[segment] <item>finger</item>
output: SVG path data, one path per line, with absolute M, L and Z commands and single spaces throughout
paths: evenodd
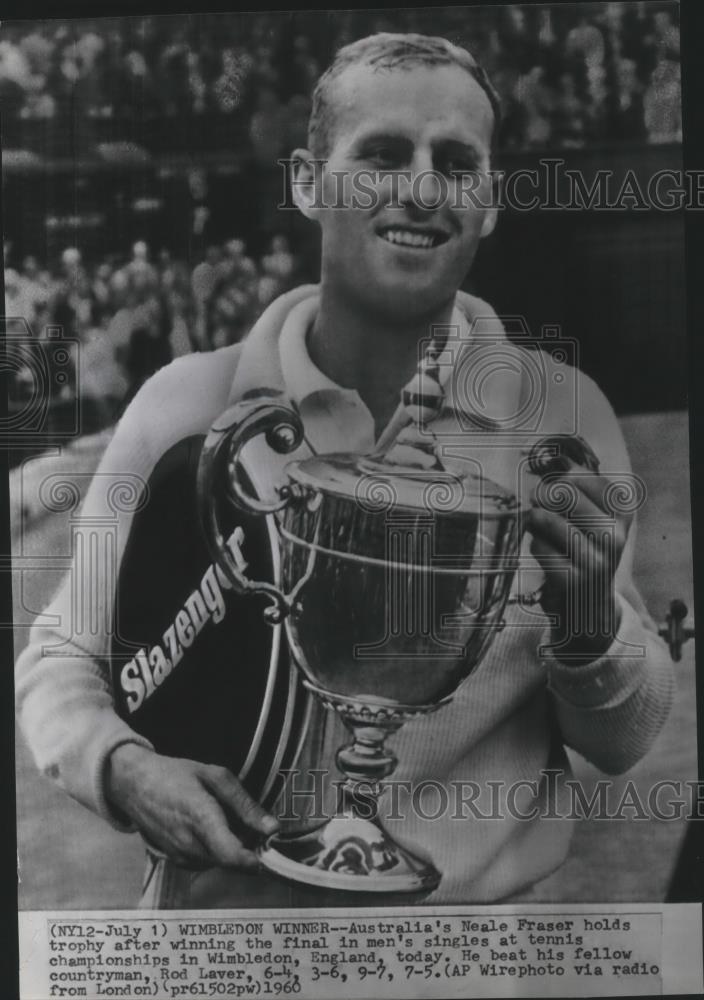
M 213 866 L 209 852 L 193 830 L 177 829 L 168 840 L 162 837 L 160 846 L 156 837 L 151 838 L 169 858 L 175 864 L 179 867 L 198 870 Z
M 555 551 L 549 543 L 533 538 L 531 545 L 531 552 L 539 562 L 544 573 L 544 580 L 541 590 L 541 598 L 540 602 L 545 612 L 552 615 L 559 615 L 565 607 L 565 596 L 569 587 L 570 575 L 573 571 L 567 559 Z M 557 625 L 561 622 L 558 617 L 553 624 Z
M 545 583 L 552 591 L 556 586 L 560 591 L 567 587 L 570 576 L 574 572 L 574 568 L 565 555 L 556 551 L 550 543 L 534 537 L 531 543 L 530 550 L 540 564 L 545 576 Z
M 536 506 L 531 510 L 527 520 L 527 527 L 533 537 L 533 540 L 542 543 L 540 551 L 543 556 L 550 557 L 550 551 L 559 556 L 566 556 L 569 550 L 570 540 L 570 535 L 577 530 L 575 526 L 570 525 L 562 515 L 546 510 L 542 507 Z
M 576 482 L 580 490 L 580 501 L 582 496 L 593 504 L 595 515 L 593 519 L 587 508 L 582 505 L 574 510 L 571 516 L 588 518 L 594 522 L 599 515 L 614 526 L 614 536 L 620 549 L 624 547 L 634 515 L 634 510 L 618 510 L 619 492 L 630 488 L 627 483 L 619 487 L 618 481 L 608 477 L 593 475 L 580 477 Z
M 619 480 L 613 476 L 584 470 L 579 466 L 571 462 L 565 470 L 568 474 L 565 478 L 567 482 L 573 484 L 577 490 L 591 501 L 597 511 L 607 515 L 615 521 L 622 521 L 628 525 L 632 519 L 632 514 L 618 510 L 614 505 L 614 490 L 618 488 Z M 628 487 L 628 479 L 623 485 Z
M 197 835 L 197 827 L 200 816 L 207 812 L 214 800 L 194 774 L 187 772 L 187 781 L 180 784 L 177 795 L 162 802 L 155 793 L 147 799 L 142 815 L 142 830 L 149 841 L 169 855 L 176 863 L 190 867 L 204 867 L 212 864 L 208 851 Z
M 224 768 L 207 767 L 202 775 L 202 779 L 206 787 L 216 796 L 218 800 L 226 809 L 230 813 L 246 827 L 259 833 L 266 835 L 272 834 L 280 827 L 276 819 L 264 810 L 262 806 L 253 799 L 231 772 Z
M 575 488 L 575 500 L 567 515 L 569 519 L 573 519 L 586 522 L 605 521 L 610 522 L 614 520 L 613 514 L 598 505 L 595 501 L 594 496 L 584 489 L 584 479 L 570 477 L 566 480 Z
M 580 466 L 572 465 L 570 469 L 570 480 L 575 482 L 579 489 L 587 495 L 600 510 L 609 511 L 610 507 L 608 500 L 609 490 L 613 482 L 612 477 L 599 473 L 585 471 L 582 473 Z
M 562 514 L 536 506 L 530 511 L 527 526 L 532 535 L 551 545 L 557 553 L 569 556 L 576 564 L 589 559 L 590 564 L 595 560 L 608 559 L 609 563 L 617 561 L 624 546 L 626 536 L 620 525 L 615 524 L 611 518 L 596 516 L 582 522 L 567 518 Z M 585 497 L 585 504 L 591 503 Z
M 235 865 L 246 868 L 258 867 L 258 861 L 255 855 L 243 848 L 239 840 L 229 829 L 226 817 L 213 797 L 203 791 L 203 798 L 193 802 L 193 827 L 180 825 L 172 830 L 168 838 L 158 835 L 148 838 L 157 846 L 179 867 L 200 870 L 218 865 Z
M 556 515 L 551 515 L 546 512 L 537 511 L 531 529 L 532 535 L 531 550 L 546 573 L 566 567 L 586 581 L 598 581 L 600 586 L 606 581 L 610 583 L 616 571 L 621 549 L 612 529 L 599 532 L 592 530 L 582 532 Z
M 252 870 L 256 870 L 261 866 L 255 853 L 245 848 L 238 837 L 230 830 L 225 813 L 217 803 L 215 799 L 211 798 L 209 808 L 200 815 L 197 835 L 208 855 L 217 865 L 238 867 Z
M 541 565 L 547 582 L 560 582 L 562 586 L 566 585 L 569 575 L 574 572 L 574 568 L 565 555 L 557 551 L 550 543 L 534 537 L 531 543 L 530 550 Z
M 532 502 L 541 508 L 568 518 L 593 521 L 598 520 L 616 521 L 614 513 L 609 509 L 608 504 L 599 490 L 593 488 L 593 484 L 588 482 L 589 476 L 562 475 L 543 480 L 534 493 Z M 559 504 L 560 509 L 551 509 Z M 599 498 L 602 502 L 600 506 Z
M 554 611 L 562 606 L 573 616 L 572 624 L 577 631 L 596 614 L 603 621 L 610 620 L 608 616 L 613 605 L 612 575 L 608 562 L 594 558 L 589 562 L 586 558 L 578 563 L 558 554 L 549 543 L 534 538 L 531 544 L 531 552 L 540 563 L 545 575 L 542 604 L 545 610 Z

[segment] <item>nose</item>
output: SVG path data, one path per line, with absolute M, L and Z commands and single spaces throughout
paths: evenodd
M 431 150 L 419 149 L 415 153 L 406 170 L 402 172 L 399 182 L 398 191 L 398 197 L 399 207 L 415 210 L 422 212 L 437 210 L 447 193 L 442 191 L 442 176 L 434 170 Z

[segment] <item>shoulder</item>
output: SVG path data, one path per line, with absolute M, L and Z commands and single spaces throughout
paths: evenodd
M 456 301 L 472 328 L 472 336 L 477 347 L 489 353 L 472 374 L 472 388 L 475 393 L 487 386 L 481 406 L 485 410 L 496 409 L 504 421 L 504 426 L 522 434 L 564 434 L 581 436 L 591 445 L 604 469 L 622 470 L 631 467 L 619 421 L 609 401 L 596 382 L 577 367 L 570 342 L 555 342 L 550 346 L 526 346 L 520 339 L 506 336 L 505 318 L 499 317 L 487 302 L 465 293 L 458 293 Z M 527 340 L 535 345 L 535 340 L 527 335 Z M 523 322 L 523 334 L 529 333 Z
M 629 463 L 626 447 L 618 418 L 609 400 L 594 379 L 566 360 L 562 360 L 564 354 L 541 349 L 535 353 L 544 394 L 543 421 L 546 429 L 551 433 L 560 433 L 580 436 L 590 444 L 604 469 L 624 469 L 624 465 Z
M 603 471 L 626 472 L 630 469 L 630 461 L 620 422 L 608 398 L 592 378 L 579 371 L 578 424 L 582 428 L 581 435 L 590 442 L 600 460 Z
M 216 409 L 220 401 L 225 405 L 241 352 L 241 344 L 235 344 L 211 352 L 187 354 L 174 360 L 159 370 L 146 381 L 134 398 L 130 408 L 144 411 L 163 406 L 169 414 L 183 413 L 192 414 L 194 418 Z
M 228 398 L 241 353 L 241 344 L 235 344 L 213 352 L 189 354 L 176 359 L 149 378 L 137 393 L 120 420 L 115 437 L 133 451 L 138 446 L 150 465 L 174 445 L 185 438 L 206 434 L 215 418 L 227 407 Z

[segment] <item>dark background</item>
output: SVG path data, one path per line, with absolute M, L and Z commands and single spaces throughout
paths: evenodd
M 294 210 L 278 211 L 286 179 L 275 159 L 303 142 L 312 83 L 339 44 L 376 30 L 418 30 L 442 35 L 471 48 L 485 64 L 503 99 L 504 119 L 495 166 L 506 171 L 535 167 L 539 158 L 560 158 L 589 178 L 597 168 L 613 171 L 613 191 L 631 169 L 644 187 L 656 169 L 681 169 L 681 124 L 671 106 L 679 94 L 678 4 L 656 0 L 646 4 L 564 3 L 378 11 L 257 14 L 202 14 L 3 23 L 2 38 L 31 55 L 28 76 L 0 81 L 2 106 L 4 233 L 11 244 L 5 262 L 22 276 L 25 255 L 36 256 L 49 284 L 62 281 L 60 255 L 67 246 L 79 248 L 87 275 L 107 261 L 114 272 L 126 264 L 134 240 L 146 240 L 153 262 L 162 249 L 190 270 L 203 259 L 206 248 L 238 236 L 258 268 L 277 234 L 285 235 L 295 262 L 294 280 L 317 280 L 316 230 Z M 560 325 L 565 336 L 578 340 L 580 366 L 598 381 L 619 414 L 686 407 L 683 213 L 624 209 L 607 211 L 504 210 L 495 232 L 483 245 L 466 287 L 489 301 L 501 315 L 523 315 L 536 338 L 544 325 Z M 194 233 L 193 212 L 204 205 L 209 214 L 204 232 Z M 85 38 L 95 35 L 103 46 L 97 56 L 84 57 Z M 238 68 L 230 79 L 222 68 L 226 50 L 232 50 Z M 229 336 L 236 340 L 255 317 L 252 310 Z M 616 27 L 609 21 L 609 6 L 622 10 Z M 195 170 L 203 179 L 200 192 L 189 182 Z M 26 38 L 40 34 L 49 53 Z M 37 92 L 49 101 L 49 108 L 38 109 Z

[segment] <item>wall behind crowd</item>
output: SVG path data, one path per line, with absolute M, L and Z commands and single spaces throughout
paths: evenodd
M 413 10 L 180 16 L 3 23 L 0 39 L 0 99 L 3 111 L 6 313 L 25 316 L 35 331 L 56 322 L 82 344 L 82 391 L 95 400 L 93 422 L 109 422 L 148 374 L 179 352 L 213 349 L 242 337 L 269 300 L 298 281 L 317 279 L 316 230 L 294 211 L 276 208 L 284 199 L 285 173 L 276 161 L 304 142 L 312 88 L 336 47 L 375 31 L 417 31 L 443 35 L 475 51 L 501 94 L 504 114 L 497 162 L 508 169 L 558 154 L 577 167 L 597 150 L 605 167 L 618 157 L 643 174 L 657 166 L 680 167 L 681 117 L 677 5 L 656 3 L 596 3 Z M 483 246 L 468 285 L 506 314 L 523 313 L 537 335 L 543 325 L 562 325 L 565 335 L 578 338 L 582 365 L 601 382 L 620 411 L 682 407 L 685 399 L 682 237 L 680 216 L 579 213 L 504 213 L 495 235 Z M 668 331 L 669 361 L 661 358 L 662 331 Z M 19 377 L 13 393 L 19 406 L 26 387 Z M 634 356 L 639 358 L 639 379 L 632 378 Z

